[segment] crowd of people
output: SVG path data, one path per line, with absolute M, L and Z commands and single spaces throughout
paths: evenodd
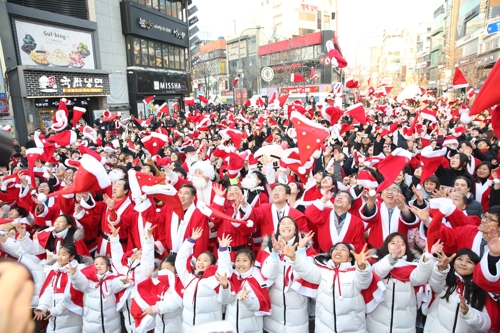
M 236 107 L 195 104 L 184 110 L 161 108 L 148 117 L 122 119 L 119 113 L 102 115 L 92 126 L 79 124 L 62 99 L 52 128 L 47 134 L 37 130 L 23 147 L 15 141 L 9 168 L 2 169 L 0 243 L 1 257 L 20 261 L 30 270 L 36 288 L 31 304 L 38 332 L 189 332 L 193 326 L 224 319 L 233 325 L 237 332 L 304 333 L 314 326 L 316 332 L 499 332 L 500 181 L 498 177 L 499 141 L 491 122 L 493 112 L 484 109 L 470 124 L 462 120 L 471 100 L 437 98 L 425 91 L 399 102 L 385 95 L 375 97 L 373 92 L 345 110 L 334 105 L 334 97 L 318 103 L 295 101 L 286 104 L 286 95 L 263 106 Z

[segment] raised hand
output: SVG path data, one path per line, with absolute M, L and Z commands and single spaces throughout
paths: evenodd
M 456 256 L 456 254 L 453 254 L 453 255 L 449 257 L 441 251 L 437 253 L 438 258 L 437 259 L 437 264 L 436 264 L 439 271 L 443 271 L 447 269 L 448 264 L 452 262 L 452 261 Z
M 156 225 L 154 225 L 152 226 L 146 230 L 146 239 L 151 239 L 152 237 L 153 230 L 158 226 Z
M 279 240 L 276 240 L 274 232 L 271 237 L 272 242 L 272 246 L 273 246 L 272 250 L 274 253 L 278 253 L 282 248 L 282 246 Z
M 299 243 L 295 243 L 295 244 L 291 246 L 287 244 L 283 246 L 283 253 L 293 261 L 295 261 L 296 257 L 296 253 L 295 252 L 297 248 L 298 244 Z
M 72 266 L 71 263 L 68 263 L 66 266 L 68 273 L 68 275 L 72 276 L 76 273 L 78 265 Z
M 391 253 L 391 257 L 396 260 L 397 259 L 400 257 L 400 253 L 402 249 L 402 243 L 396 243 L 396 245 L 394 247 L 392 252 Z
M 115 199 L 110 198 L 107 194 L 104 194 L 103 196 L 103 200 L 106 204 L 108 207 L 108 209 L 113 210 L 114 208 L 115 203 Z
M 79 214 L 82 210 L 82 206 L 78 203 L 75 203 L 75 209 L 74 207 L 75 211 L 75 214 Z
M 326 191 L 322 198 L 321 197 L 321 201 L 325 204 L 331 200 L 334 197 L 334 193 L 330 192 L 331 191 Z
M 350 251 L 352 255 L 353 255 L 358 266 L 361 270 L 364 270 L 366 268 L 366 264 L 369 259 L 371 259 L 371 258 L 370 254 L 371 250 L 367 250 L 367 245 L 366 242 L 362 250 L 359 254 L 357 253 L 353 250 Z
M 226 189 L 221 185 L 216 183 L 213 184 L 213 189 L 216 195 L 220 197 L 224 197 L 225 193 L 226 193 Z
M 400 209 L 406 205 L 405 197 L 400 193 L 398 193 L 395 197 L 395 201 L 398 208 Z
M 251 293 L 246 289 L 246 287 L 243 289 L 242 289 L 238 296 L 239 301 L 242 301 L 247 299 L 249 294 Z
M 310 240 L 313 238 L 315 232 L 311 231 L 310 232 L 303 237 L 302 238 L 302 233 L 299 232 L 298 234 L 299 240 L 298 246 L 301 248 L 305 248 Z
M 219 247 L 228 247 L 231 242 L 232 242 L 232 238 L 230 234 L 224 234 L 222 235 L 222 239 L 220 238 L 218 238 Z
M 439 238 L 434 245 L 433 243 L 433 245 L 429 252 L 431 254 L 437 254 L 443 250 L 444 244 Z
M 217 272 L 215 277 L 217 281 L 223 288 L 223 289 L 227 289 L 229 285 L 228 279 L 227 276 L 227 272 L 224 272 L 224 275 L 222 275 L 218 273 Z
M 419 205 L 423 204 L 424 198 L 423 189 L 421 186 L 420 189 L 416 189 L 418 188 L 414 186 L 412 186 L 412 191 L 416 197 L 417 202 Z
M 118 237 L 120 229 L 120 227 L 116 228 L 111 224 L 108 224 L 109 228 L 110 229 L 112 238 L 114 238 Z
M 462 296 L 460 296 L 460 308 L 462 315 L 466 315 L 468 312 L 469 308 L 464 297 Z
M 500 256 L 500 242 L 498 234 L 497 228 L 493 227 L 490 227 L 487 234 L 486 235 L 486 239 L 488 243 L 488 246 L 490 250 L 490 255 L 496 257 Z
M 22 223 L 18 223 L 16 226 L 16 231 L 18 234 L 18 239 L 23 239 L 26 235 L 26 226 Z
M 423 209 L 420 209 L 414 206 L 409 206 L 411 207 L 408 207 L 410 211 L 416 215 L 424 224 L 428 226 L 430 222 L 429 211 L 429 206 Z
M 191 236 L 191 237 L 193 240 L 197 240 L 202 236 L 203 232 L 203 228 L 199 227 L 195 229 L 194 228 Z

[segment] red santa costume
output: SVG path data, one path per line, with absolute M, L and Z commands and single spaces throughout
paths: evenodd
M 111 233 L 109 226 L 110 223 L 116 228 L 120 228 L 119 234 L 120 238 L 120 242 L 126 251 L 128 244 L 129 230 L 129 224 L 132 219 L 132 215 L 134 215 L 134 207 L 129 197 L 125 196 L 115 201 L 113 209 L 109 209 L 104 202 L 100 202 L 96 205 L 103 205 L 106 207 L 101 219 L 101 226 L 98 239 L 98 243 L 97 254 L 107 256 L 111 255 L 109 240 Z
M 318 240 L 320 248 L 323 252 L 328 252 L 333 245 L 339 242 L 345 242 L 351 244 L 357 252 L 361 251 L 366 242 L 364 238 L 364 225 L 362 221 L 348 212 L 345 213 L 346 215 L 344 219 L 340 234 L 336 230 L 335 222 L 338 218 L 334 209 L 326 208 L 324 202 L 317 200 L 306 209 L 305 213 L 309 220 L 318 227 Z

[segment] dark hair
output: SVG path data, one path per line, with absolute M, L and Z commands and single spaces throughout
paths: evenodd
M 355 259 L 353 255 L 352 255 L 350 251 L 354 251 L 354 249 L 352 245 L 346 242 L 337 242 L 329 249 L 328 254 L 329 258 L 327 259 L 330 260 L 333 252 L 335 248 L 339 245 L 343 245 L 347 247 L 349 251 L 349 255 L 351 258 L 351 264 L 354 265 L 355 263 Z
M 456 180 L 464 180 L 466 182 L 469 189 L 470 190 L 472 189 L 472 185 L 470 179 L 466 178 L 468 177 L 461 176 L 457 176 L 453 181 L 453 187 L 455 184 Z
M 82 259 L 80 255 L 78 255 L 77 250 L 74 244 L 67 244 L 63 246 L 58 250 L 64 249 L 69 253 L 70 257 L 73 256 L 75 261 L 76 260 L 79 263 L 83 262 L 82 261 Z
M 389 244 L 394 238 L 398 236 L 402 238 L 404 242 L 406 249 L 406 261 L 411 262 L 414 260 L 414 256 L 412 252 L 408 243 L 407 237 L 402 234 L 398 232 L 394 232 L 394 233 L 389 234 L 384 241 L 382 247 L 376 250 L 376 253 L 379 259 L 380 260 L 385 257 L 385 256 L 390 254 L 388 249 L 389 245 Z
M 24 218 L 28 216 L 29 214 L 29 212 L 25 209 L 21 207 L 17 206 L 13 207 L 10 209 L 13 210 L 17 211 L 20 216 Z
M 208 255 L 210 259 L 211 265 L 215 265 L 217 261 L 217 260 L 214 254 L 210 251 L 205 251 L 201 253 L 200 254 L 198 257 L 203 254 L 204 254 Z M 200 276 L 202 276 L 204 272 L 198 272 L 198 274 L 196 274 L 196 270 L 194 266 L 191 273 Z
M 461 141 L 459 145 L 459 147 L 463 144 L 464 144 L 468 147 L 472 149 L 472 144 L 468 141 Z
M 500 205 L 496 205 L 491 207 L 490 207 L 488 211 L 487 212 L 488 214 L 492 214 L 497 216 L 497 220 L 498 219 L 500 218 Z M 499 224 L 500 226 L 500 223 L 496 223 Z
M 129 180 L 123 179 L 121 179 L 116 182 L 121 181 L 125 182 L 124 183 L 123 187 L 125 191 L 130 191 L 130 185 L 128 181 Z
M 260 182 L 260 186 L 261 186 L 265 187 L 267 184 L 267 179 L 260 171 L 256 170 L 252 171 L 252 174 L 255 174 Z
M 67 223 L 67 224 L 71 226 L 71 228 L 69 228 L 65 238 L 63 240 L 61 245 L 64 246 L 68 244 L 70 245 L 74 244 L 74 234 L 76 233 L 77 229 L 75 221 L 73 217 L 69 215 L 63 214 L 58 217 L 64 217 Z M 55 251 L 55 238 L 52 232 L 50 232 L 47 243 L 46 248 L 48 251 L 53 252 Z
M 285 184 L 279 183 L 278 183 L 274 185 L 273 189 L 279 186 L 281 186 L 285 188 L 285 192 L 288 196 L 289 195 L 291 194 L 291 190 L 289 186 Z
M 241 186 L 237 184 L 232 184 L 234 185 L 230 185 L 226 188 L 228 189 L 232 187 L 236 187 L 240 189 L 241 193 L 245 193 L 244 192 L 243 186 L 242 188 Z
M 249 250 L 245 249 L 241 249 L 236 253 L 235 260 L 241 254 L 243 254 L 247 256 L 253 264 L 255 261 L 255 256 L 253 252 Z
M 111 263 L 110 259 L 106 256 L 97 256 L 94 258 L 94 262 L 99 258 L 103 259 L 104 260 L 106 264 L 109 269 L 108 271 L 111 271 L 112 269 Z
M 475 181 L 475 182 L 480 183 L 483 181 L 477 176 L 477 172 L 478 168 L 485 165 L 489 169 L 490 175 L 493 168 L 490 162 L 488 161 L 482 161 L 476 166 L 473 177 Z
M 53 188 L 52 184 L 43 178 L 39 177 L 37 177 L 39 180 L 39 185 L 37 187 L 37 194 L 38 192 L 38 188 L 39 188 L 41 184 L 46 183 L 48 185 L 49 189 L 49 193 L 53 193 L 54 192 L 54 188 Z M 33 185 L 35 185 L 34 183 Z
M 460 161 L 459 165 L 458 170 L 461 170 L 465 167 L 469 160 L 468 156 L 463 153 L 459 153 L 461 152 L 457 153 L 453 156 L 453 157 L 457 155 L 459 156 Z M 451 164 L 450 167 L 451 169 Z
M 295 232 L 294 237 L 295 235 L 296 240 L 298 240 L 299 227 L 296 221 L 293 217 L 289 216 L 283 216 L 279 221 L 276 228 L 276 231 L 274 236 L 276 240 L 279 240 L 280 235 L 279 234 L 279 228 L 282 221 L 286 218 L 290 219 L 294 224 L 295 228 Z M 268 246 L 269 246 L 269 249 L 272 253 L 273 244 L 272 246 L 272 242 L 270 239 Z
M 435 175 L 433 175 L 431 176 L 425 180 L 424 181 L 424 185 L 426 181 L 427 182 L 431 182 L 435 184 L 436 184 L 436 189 L 439 189 L 441 185 L 439 180 L 437 176 Z
M 184 178 L 187 177 L 187 173 L 184 169 L 180 167 L 177 167 L 173 169 L 173 172 L 176 172 L 182 174 Z
M 343 193 L 347 194 L 348 196 L 349 201 L 351 206 L 351 208 L 354 203 L 354 199 L 349 191 L 343 190 L 337 192 L 336 196 L 338 196 L 338 194 Z
M 300 199 L 302 196 L 304 192 L 304 187 L 302 183 L 298 182 L 293 182 L 289 184 L 293 184 L 292 183 L 296 185 L 298 189 L 297 198 L 298 199 Z
M 171 254 L 164 258 L 161 262 L 160 266 L 161 268 L 161 264 L 165 263 L 169 263 L 170 264 L 174 267 L 175 267 L 175 263 L 177 254 L 175 253 L 171 253 Z
M 462 278 L 464 287 L 463 295 L 467 302 L 474 308 L 482 312 L 482 310 L 488 297 L 487 292 L 475 284 L 473 280 L 473 274 Z M 457 258 L 463 255 L 467 255 L 476 265 L 481 261 L 478 255 L 472 251 L 466 248 L 463 248 L 456 252 L 456 256 L 450 264 L 450 269 L 446 277 L 446 285 L 447 285 L 445 294 L 440 298 L 448 300 L 451 294 L 456 290 L 457 286 L 457 278 L 456 273 L 454 268 L 454 264 Z
M 181 185 L 179 190 L 183 188 L 188 188 L 191 192 L 192 196 L 196 196 L 196 192 L 197 192 L 195 187 L 191 184 L 185 184 Z

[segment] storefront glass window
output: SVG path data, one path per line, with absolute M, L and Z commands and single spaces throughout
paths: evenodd
M 158 67 L 162 67 L 162 48 L 160 43 L 155 43 L 155 50 L 156 62 L 155 66 Z
M 174 47 L 170 46 L 169 47 L 168 53 L 169 55 L 169 62 L 170 68 L 175 68 L 175 60 L 174 51 Z
M 171 6 L 171 4 L 168 0 L 166 3 L 166 14 L 170 16 L 172 15 Z
M 178 3 L 174 2 L 171 5 L 171 16 L 177 18 L 178 15 L 177 4 Z
M 185 70 L 186 58 L 186 49 L 181 49 L 181 69 Z
M 145 0 L 145 5 L 149 7 L 152 7 L 152 2 L 154 1 L 150 0 Z
M 134 57 L 133 64 L 136 65 L 140 65 L 141 63 L 141 40 L 138 38 L 133 38 L 133 59 Z
M 163 44 L 163 67 L 165 68 L 169 68 L 168 50 L 168 45 Z
M 144 5 L 145 4 L 145 0 L 137 0 L 138 3 Z
M 157 10 L 159 9 L 158 0 L 152 0 L 152 7 Z
M 148 42 L 145 40 L 141 40 L 142 58 L 142 65 L 146 66 L 150 65 L 148 63 Z
M 182 10 L 181 2 L 179 1 L 176 2 L 177 6 L 177 18 L 181 20 L 183 19 Z
M 149 66 L 155 66 L 155 59 L 154 42 L 149 41 L 151 42 L 148 43 L 149 61 Z
M 180 69 L 180 57 L 179 52 L 180 50 L 176 48 L 174 48 L 175 62 L 175 67 L 176 69 Z
M 160 0 L 158 1 L 159 3 L 159 9 L 161 12 L 165 12 L 166 8 L 165 0 Z

